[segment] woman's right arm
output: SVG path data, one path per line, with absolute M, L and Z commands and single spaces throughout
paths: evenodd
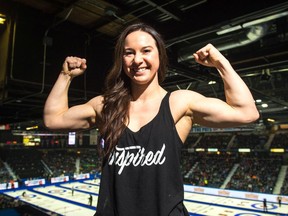
M 59 129 L 85 129 L 90 127 L 95 124 L 96 118 L 96 110 L 100 110 L 102 106 L 102 96 L 95 97 L 86 103 L 81 105 L 77 105 L 69 108 L 68 103 L 68 92 L 70 84 L 73 78 L 84 73 L 85 69 L 87 68 L 86 64 L 86 60 L 81 58 L 75 57 L 67 57 L 63 64 L 62 70 L 47 99 L 44 108 L 44 115 L 43 117 L 45 126 L 50 129 L 54 130 Z

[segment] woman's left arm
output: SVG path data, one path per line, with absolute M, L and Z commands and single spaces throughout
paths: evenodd
M 218 71 L 223 81 L 226 100 L 225 102 L 217 99 L 203 97 L 199 96 L 197 102 L 193 104 L 192 110 L 194 119 L 198 123 L 210 126 L 224 127 L 242 124 L 246 124 L 255 121 L 259 118 L 259 113 L 257 109 L 252 95 L 249 89 L 245 83 L 235 71 L 228 60 L 211 44 L 209 44 L 196 52 L 194 55 L 196 62 L 205 66 L 211 67 L 215 67 Z

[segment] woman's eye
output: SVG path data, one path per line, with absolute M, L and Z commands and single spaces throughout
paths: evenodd
M 130 51 L 126 51 L 124 54 L 125 56 L 129 56 L 133 54 L 134 53 Z
M 148 53 L 152 50 L 149 49 L 146 49 L 145 48 L 144 53 Z

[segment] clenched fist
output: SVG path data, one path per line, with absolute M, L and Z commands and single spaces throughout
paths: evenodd
M 193 55 L 197 63 L 201 64 L 205 66 L 211 67 L 215 67 L 217 68 L 221 66 L 224 62 L 227 62 L 227 59 L 211 44 L 209 44 L 200 49 L 196 52 Z
M 67 56 L 62 66 L 62 70 L 61 72 L 72 77 L 75 77 L 79 75 L 83 74 L 87 67 L 86 63 L 86 59 L 72 56 Z

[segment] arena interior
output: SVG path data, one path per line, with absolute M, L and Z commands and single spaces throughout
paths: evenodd
M 272 0 L 239 1 L 233 0 L 156 0 L 52 0 L 18 0 L 0 1 L 0 215 L 14 216 L 69 215 L 74 216 L 93 215 L 96 210 L 101 174 L 101 157 L 98 150 L 98 142 L 99 134 L 97 128 L 84 131 L 51 132 L 44 127 L 42 118 L 44 103 L 56 79 L 64 59 L 68 54 L 87 57 L 88 67 L 86 74 L 71 84 L 69 105 L 76 105 L 87 101 L 100 93 L 106 73 L 112 64 L 115 39 L 124 26 L 133 22 L 142 21 L 154 26 L 161 32 L 166 42 L 170 62 L 166 79 L 162 85 L 168 91 L 179 89 L 192 89 L 206 96 L 224 99 L 223 88 L 219 75 L 212 69 L 200 67 L 192 57 L 193 52 L 207 43 L 212 43 L 230 60 L 232 65 L 249 87 L 253 95 L 261 117 L 254 123 L 235 128 L 216 129 L 194 125 L 186 142 L 182 149 L 181 167 L 184 185 L 184 203 L 190 215 L 201 216 L 288 215 L 288 48 L 288 1 Z M 263 199 L 267 199 L 268 212 L 263 212 Z

